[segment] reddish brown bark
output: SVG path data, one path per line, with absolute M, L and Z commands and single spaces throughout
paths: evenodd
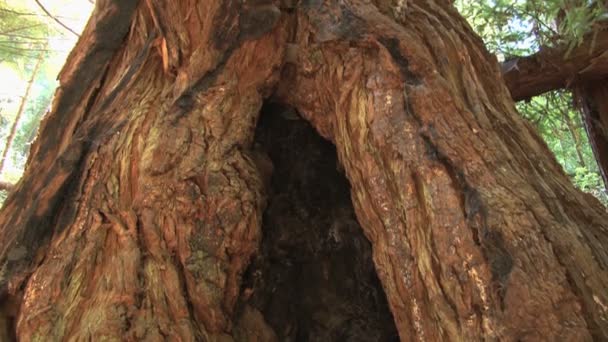
M 599 170 L 604 182 L 606 189 L 608 189 L 608 77 L 598 81 L 579 84 L 575 87 L 575 95 L 581 107 L 583 120 L 592 149 L 597 161 Z
M 370 5 L 352 6 L 353 17 L 366 19 L 329 31 L 322 24 L 323 12 L 316 12 L 308 27 L 301 21 L 298 26 L 303 36 L 307 30 L 338 34 L 341 42 L 311 44 L 302 48 L 301 59 L 288 95 L 324 135 L 334 140 L 353 188 L 353 198 L 360 222 L 373 244 L 376 264 L 402 338 L 451 339 L 473 340 L 491 337 L 506 339 L 572 339 L 606 335 L 606 324 L 602 307 L 605 299 L 594 300 L 606 285 L 605 260 L 605 212 L 597 202 L 575 191 L 538 136 L 518 118 L 506 88 L 498 80 L 501 71 L 452 9 L 426 2 L 411 2 L 397 25 Z M 365 27 L 374 32 L 358 33 L 355 27 Z M 590 273 L 598 276 L 590 286 Z
M 127 340 L 274 340 L 289 335 L 291 318 L 280 325 L 258 301 L 255 290 L 274 292 L 275 283 L 242 287 L 244 274 L 268 227 L 299 227 L 289 221 L 274 222 L 271 208 L 268 213 L 274 225 L 261 227 L 267 197 L 279 205 L 268 178 L 274 166 L 285 165 L 269 157 L 254 144 L 254 133 L 263 101 L 270 98 L 292 106 L 324 136 L 333 142 L 351 187 L 351 197 L 358 222 L 337 230 L 355 235 L 359 224 L 370 242 L 375 267 L 401 340 L 584 340 L 608 338 L 607 213 L 598 201 L 574 188 L 538 135 L 518 117 L 496 62 L 447 1 L 420 0 L 416 1 L 302 1 L 298 5 L 266 1 L 175 1 L 153 0 L 139 2 L 111 1 L 101 3 L 61 76 L 62 88 L 32 150 L 25 175 L 5 204 L 0 219 L 0 258 L 3 266 L 2 297 L 20 304 L 13 332 L 19 340 L 104 339 Z M 333 293 L 352 288 L 352 277 L 341 288 L 328 284 L 335 262 L 324 258 L 310 286 L 326 286 Z M 297 215 L 311 222 L 325 221 L 328 215 Z M 349 223 L 348 207 L 331 215 Z M 382 300 L 352 301 L 380 309 Z M 273 254 L 273 247 L 259 251 L 263 258 Z M 17 311 L 5 309 L 3 316 L 11 318 Z M 347 265 L 366 265 L 365 259 Z M 301 241 L 312 241 L 308 232 Z

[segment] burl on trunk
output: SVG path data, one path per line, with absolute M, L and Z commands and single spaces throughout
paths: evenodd
M 608 338 L 608 215 L 599 202 L 575 189 L 538 135 L 518 116 L 496 61 L 447 0 L 309 0 L 293 1 L 179 0 L 102 0 L 63 71 L 52 111 L 43 123 L 23 177 L 4 206 L 0 220 L 2 320 L 7 336 L 22 341 L 86 340 L 202 340 L 206 341 L 335 340 L 469 341 L 478 340 L 600 340 Z M 335 146 L 335 150 L 310 137 L 306 122 Z M 263 103 L 267 120 L 259 120 Z

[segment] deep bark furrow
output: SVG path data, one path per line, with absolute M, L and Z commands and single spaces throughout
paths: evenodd
M 87 154 L 86 149 L 79 153 L 72 152 L 68 161 L 84 166 L 83 170 L 73 170 L 75 174 L 86 174 L 90 167 L 98 178 L 85 181 L 88 186 L 94 185 L 94 194 L 73 186 L 72 198 L 82 198 L 79 208 L 102 208 L 101 215 L 86 210 L 77 216 L 67 215 L 57 223 L 55 240 L 61 241 L 46 253 L 60 255 L 75 248 L 89 250 L 104 250 L 95 258 L 84 255 L 76 268 L 70 267 L 59 272 L 64 266 L 54 258 L 46 258 L 27 284 L 25 297 L 29 298 L 56 279 L 60 273 L 80 280 L 55 287 L 58 293 L 65 291 L 76 294 L 85 291 L 99 300 L 106 295 L 113 297 L 123 284 L 130 284 L 119 297 L 126 299 L 95 306 L 92 299 L 79 300 L 71 295 L 64 299 L 51 297 L 48 301 L 27 300 L 22 309 L 22 317 L 36 316 L 38 324 L 23 320 L 18 325 L 18 335 L 23 339 L 56 336 L 69 336 L 81 338 L 129 336 L 136 339 L 162 337 L 190 340 L 194 338 L 214 339 L 229 332 L 229 320 L 238 295 L 239 277 L 254 249 L 244 242 L 249 240 L 255 245 L 259 233 L 260 201 L 255 194 L 260 182 L 245 180 L 240 190 L 252 193 L 253 197 L 238 195 L 233 198 L 237 215 L 244 215 L 242 224 L 236 221 L 229 204 L 226 219 L 217 222 L 226 229 L 234 224 L 234 232 L 226 232 L 228 255 L 214 257 L 209 267 L 216 263 L 226 270 L 225 276 L 200 279 L 192 265 L 188 250 L 198 253 L 215 253 L 203 245 L 193 249 L 186 234 L 201 235 L 207 232 L 186 229 L 192 222 L 181 218 L 193 213 L 189 207 L 159 195 L 163 188 L 175 189 L 174 195 L 189 202 L 191 186 L 178 181 L 184 171 L 206 174 L 205 165 L 226 164 L 229 172 L 217 174 L 237 186 L 236 179 L 254 177 L 255 172 L 232 147 L 246 142 L 253 133 L 253 128 L 239 127 L 241 121 L 254 123 L 262 98 L 254 85 L 268 89 L 264 84 L 277 69 L 275 65 L 280 62 L 281 50 L 274 47 L 275 59 L 251 57 L 247 51 L 256 51 L 238 46 L 224 61 L 207 86 L 213 91 L 228 89 L 231 93 L 243 95 L 241 102 L 219 110 L 227 114 L 245 116 L 225 121 L 234 131 L 229 134 L 221 134 L 204 165 L 190 165 L 204 159 L 192 156 L 210 147 L 205 144 L 190 148 L 194 142 L 189 128 L 195 121 L 208 122 L 205 134 L 213 134 L 218 122 L 211 116 L 214 106 L 222 105 L 223 99 L 213 100 L 208 89 L 198 89 L 190 107 L 177 109 L 167 105 L 167 83 L 154 75 L 158 73 L 154 63 L 146 62 L 147 75 L 130 80 L 140 65 L 136 53 L 134 63 L 123 64 L 125 78 L 106 83 L 116 85 L 99 93 L 104 97 L 95 107 L 100 108 L 81 125 L 76 133 L 104 150 L 94 164 L 79 162 L 77 156 Z M 253 88 L 241 89 L 227 75 L 238 74 L 246 79 L 250 72 L 235 72 L 239 66 L 258 64 L 254 71 L 267 70 L 265 76 L 251 79 Z M 102 230 L 109 242 L 99 249 L 100 238 L 90 240 L 83 246 L 73 245 L 78 230 L 86 228 L 92 232 Z M 178 257 L 181 270 L 176 269 L 163 255 L 168 252 L 154 242 L 169 239 L 167 243 Z M 136 215 L 142 211 L 148 215 L 140 229 L 145 243 L 137 243 Z M 275 30 L 276 37 L 263 37 L 262 45 L 282 44 L 283 30 Z M 187 292 L 175 291 L 172 284 L 180 284 L 179 272 L 183 272 Z M 139 55 L 148 59 L 158 57 L 147 54 L 146 39 Z M 177 134 L 177 148 L 168 142 L 173 132 Z M 159 180 L 160 173 L 165 177 L 176 178 L 177 183 Z M 112 271 L 106 265 L 111 259 L 119 262 Z M 96 266 L 81 268 L 97 257 Z M 46 312 L 43 306 L 50 302 L 55 309 Z M 199 285 L 200 280 L 214 288 L 207 290 Z M 183 113 L 168 121 L 163 116 L 172 116 L 178 111 Z M 87 281 L 86 286 L 80 286 L 78 282 L 91 279 L 100 285 Z M 125 253 L 137 256 L 129 260 L 120 256 Z M 81 323 L 71 322 L 76 315 L 82 316 Z M 209 213 L 219 209 L 210 201 Z M 244 200 L 254 202 L 245 206 L 236 204 Z M 153 253 L 141 261 L 140 253 Z M 193 312 L 196 324 L 182 324 L 192 319 Z M 141 126 L 143 121 L 145 129 L 141 131 L 130 128 Z M 136 276 L 142 264 L 144 276 Z M 242 45 L 261 45 L 251 40 Z M 146 284 L 143 295 L 138 288 Z M 113 165 L 110 155 L 118 157 Z M 165 226 L 166 220 L 172 220 L 173 224 Z M 51 317 L 64 317 L 60 322 Z M 97 222 L 88 227 L 85 222 Z M 204 312 L 216 312 L 211 317 Z M 106 317 L 102 321 L 91 317 Z M 129 82 L 126 89 L 118 89 Z M 218 84 L 232 84 L 227 88 Z M 99 132 L 91 137 L 90 131 Z M 141 158 L 129 160 L 133 155 Z M 169 155 L 167 160 L 158 159 Z
M 157 34 L 156 32 L 152 32 L 145 40 L 141 49 L 131 61 L 128 68 L 119 80 L 117 84 L 113 86 L 110 93 L 106 95 L 97 110 L 97 113 L 93 112 L 91 116 L 98 116 L 100 112 L 106 111 L 119 94 L 124 92 L 127 85 L 140 70 L 145 60 L 149 53 L 151 45 Z
M 450 203 L 442 210 L 436 209 L 438 217 L 451 211 L 468 213 L 470 224 L 478 225 L 479 246 L 470 235 L 467 247 L 462 247 L 465 254 L 475 250 L 478 259 L 483 253 L 486 257 L 473 263 L 466 263 L 463 272 L 469 276 L 470 283 L 464 286 L 471 291 L 470 309 L 481 313 L 482 331 L 473 332 L 475 325 L 458 329 L 471 329 L 468 333 L 462 330 L 450 330 L 450 338 L 455 339 L 459 336 L 491 336 L 508 339 L 518 334 L 517 330 L 535 327 L 538 332 L 546 327 L 549 335 L 566 338 L 596 335 L 598 333 L 588 331 L 581 311 L 574 302 L 579 290 L 586 286 L 576 283 L 577 289 L 573 289 L 566 279 L 566 272 L 556 260 L 543 260 L 542 256 L 556 246 L 555 258 L 561 258 L 574 248 L 579 251 L 576 260 L 593 260 L 592 256 L 585 251 L 584 242 L 578 242 L 564 225 L 579 225 L 583 217 L 569 212 L 569 221 L 564 221 L 556 208 L 560 208 L 563 198 L 556 207 L 554 202 L 556 197 L 549 195 L 554 191 L 568 191 L 570 196 L 578 201 L 587 202 L 565 185 L 567 180 L 552 158 L 539 158 L 547 148 L 539 145 L 533 147 L 536 162 L 522 156 L 529 152 L 530 142 L 539 142 L 527 135 L 528 129 L 516 117 L 513 108 L 505 94 L 506 88 L 498 84 L 487 83 L 498 75 L 498 69 L 487 63 L 479 63 L 473 68 L 468 67 L 473 60 L 487 59 L 488 55 L 474 43 L 467 41 L 463 50 L 473 53 L 473 57 L 446 54 L 445 61 L 451 65 L 443 77 L 453 80 L 451 84 L 453 90 L 442 93 L 440 89 L 445 89 L 433 72 L 434 66 L 424 62 L 434 60 L 424 57 L 425 53 L 412 42 L 407 46 L 388 46 L 395 69 L 404 83 L 402 87 L 407 90 L 407 113 L 415 115 L 417 124 L 394 129 L 400 113 L 392 109 L 391 104 L 401 100 L 400 92 L 390 92 L 391 87 L 400 87 L 390 82 L 390 76 L 383 76 L 385 83 L 379 88 L 378 95 L 386 103 L 360 97 L 366 91 L 352 91 L 340 95 L 340 102 L 336 102 L 335 117 L 321 118 L 328 111 L 310 105 L 296 98 L 291 100 L 319 130 L 336 142 L 342 160 L 349 160 L 345 167 L 353 188 L 355 201 L 362 197 L 356 195 L 358 191 L 384 191 L 391 193 L 394 188 L 408 189 L 401 184 L 399 173 L 376 175 L 375 167 L 370 167 L 364 154 L 355 154 L 359 141 L 367 141 L 365 151 L 370 149 L 370 143 L 380 151 L 373 154 L 383 155 L 376 160 L 378 170 L 392 169 L 392 151 L 409 151 L 398 159 L 406 165 L 419 165 L 427 170 L 425 174 L 434 173 L 434 183 L 446 176 L 445 169 L 462 168 L 464 177 L 479 194 L 476 206 L 483 205 L 487 211 L 487 218 L 479 216 L 478 209 L 463 208 L 460 200 Z M 411 242 L 418 226 L 412 215 L 402 216 L 382 200 L 375 200 L 363 198 L 365 204 L 376 203 L 389 225 L 362 216 L 372 215 L 366 205 L 358 202 L 356 208 L 364 229 L 386 229 L 390 237 L 398 221 L 387 221 L 393 214 L 395 219 L 406 223 L 406 235 Z M 418 303 L 424 303 L 425 292 L 416 292 L 416 286 L 422 286 L 414 276 L 413 282 L 404 281 L 411 294 L 400 296 L 393 290 L 395 285 L 402 281 L 397 270 L 393 268 L 394 275 L 380 273 L 390 302 L 408 302 L 412 311 L 425 315 L 425 311 L 417 311 Z M 537 316 L 528 304 L 519 303 L 518 297 L 531 295 L 546 287 L 546 280 L 533 273 L 548 267 L 556 275 L 552 281 L 553 293 L 544 292 L 544 297 L 537 297 L 536 305 L 552 311 L 554 301 L 561 302 L 560 313 L 554 316 Z M 432 327 L 433 317 L 417 320 L 415 315 L 407 316 L 394 312 L 402 338 L 407 339 L 424 333 L 427 338 L 437 329 Z M 432 154 L 424 156 L 418 144 L 423 145 L 422 140 L 409 132 L 427 131 L 427 137 L 437 148 L 448 162 L 443 171 L 429 165 L 425 158 L 435 158 Z M 322 80 L 317 83 L 334 84 L 330 89 L 337 89 L 344 80 L 328 71 L 320 71 L 313 76 L 304 69 L 297 85 L 305 94 L 315 89 L 304 81 L 314 76 Z M 394 31 L 394 26 L 382 26 L 386 22 L 372 13 L 357 16 L 379 21 L 365 25 L 381 32 L 384 40 Z M 423 34 L 429 30 L 421 29 L 426 23 L 417 16 L 409 16 L 406 10 L 403 24 L 406 31 L 412 25 L 418 29 L 418 34 Z M 603 288 L 602 260 L 583 266 L 591 268 L 585 274 L 593 273 L 599 276 L 595 288 Z M 576 312 L 576 328 L 560 329 L 548 328 L 562 323 L 567 313 Z M 337 130 L 343 120 L 368 123 L 369 127 L 357 128 L 346 133 Z M 519 203 L 510 201 L 511 192 L 522 198 L 535 198 L 535 203 L 543 203 L 534 207 L 533 211 Z M 381 55 L 368 54 L 363 43 L 359 46 L 361 53 L 390 71 L 391 67 Z M 364 71 L 358 84 L 370 84 L 378 74 L 374 74 L 374 69 L 363 67 Z M 321 55 L 327 65 L 343 65 L 332 56 L 337 53 L 325 48 Z M 367 113 L 356 108 L 348 107 L 348 101 L 343 101 L 344 96 L 351 96 L 351 100 L 365 103 L 361 107 L 371 109 Z M 367 232 L 376 248 L 382 248 L 383 233 Z M 451 41 L 450 46 L 459 46 L 468 35 L 461 32 L 456 36 L 446 35 Z M 380 140 L 369 139 L 363 140 L 357 136 L 361 130 L 371 130 Z M 425 247 L 418 245 L 410 247 L 415 251 L 415 264 L 425 255 Z M 543 180 L 544 176 L 535 172 L 542 170 L 544 175 L 549 169 L 558 173 L 556 179 Z M 418 85 L 407 85 L 411 76 L 410 71 L 418 74 L 422 82 Z M 555 237 L 544 243 L 537 239 L 548 231 Z M 382 190 L 369 181 L 376 177 L 381 184 L 386 183 L 386 188 Z M 591 310 L 596 320 L 601 318 L 601 308 L 596 307 Z M 517 215 L 519 226 L 509 223 L 507 216 Z M 478 128 L 467 124 L 472 120 L 481 120 L 482 125 Z M 434 28 L 441 27 L 448 17 L 443 16 L 441 21 L 427 21 L 437 23 Z M 384 121 L 389 125 L 376 126 L 388 130 L 382 133 L 373 126 Z M 568 263 L 568 272 L 580 272 L 572 263 Z M 437 196 L 446 197 L 445 189 L 441 195 L 437 192 L 430 192 L 431 199 Z M 503 133 L 496 129 L 502 127 L 518 127 Z M 408 36 L 401 33 L 392 33 L 401 40 L 406 40 Z M 403 58 L 409 61 L 407 72 L 403 72 Z M 405 141 L 396 135 L 405 133 L 412 142 Z M 531 310 L 522 318 L 516 318 L 522 310 Z M 440 222 L 431 223 L 432 230 L 441 227 Z M 544 219 L 538 222 L 531 217 L 532 213 Z M 428 327 L 420 329 L 419 322 L 427 322 Z M 434 288 L 432 282 L 423 286 L 428 290 Z M 463 110 L 459 103 L 468 103 L 469 108 Z M 461 116 L 442 116 L 457 111 Z M 355 173 L 350 171 L 354 167 L 363 171 Z M 310 49 L 323 48 L 312 43 Z M 465 68 L 458 67 L 463 59 L 468 62 L 463 64 Z M 399 247 L 405 250 L 411 249 L 404 244 Z M 499 137 L 499 140 L 489 140 L 490 136 Z M 526 177 L 532 186 L 524 185 Z M 460 26 L 451 23 L 447 26 L 454 28 Z M 433 39 L 427 39 L 426 44 L 433 44 Z M 434 10 L 418 14 L 430 15 Z M 440 93 L 430 94 L 427 88 Z M 313 30 L 324 25 L 316 23 Z M 448 181 L 447 189 L 455 186 Z M 520 144 L 529 148 L 520 150 Z M 522 244 L 526 246 L 526 250 L 520 250 Z M 400 53 L 395 52 L 395 48 L 402 49 Z M 344 134 L 350 141 L 342 140 Z M 593 210 L 596 216 L 602 212 Z M 596 225 L 592 229 L 604 229 Z M 442 311 L 435 306 L 436 313 Z M 402 309 L 394 306 L 393 311 Z M 361 11 L 369 10 L 362 6 Z M 468 81 L 460 83 L 465 77 Z M 411 265 L 413 271 L 418 267 Z M 450 323 L 444 322 L 444 328 Z M 563 241 L 570 241 L 567 246 Z M 376 263 L 383 263 L 376 258 Z
M 57 202 L 66 194 L 67 189 L 65 185 L 79 169 L 78 164 L 83 147 L 75 146 L 67 150 L 67 156 L 62 149 L 71 135 L 70 131 L 65 132 L 61 130 L 69 121 L 82 116 L 81 109 L 89 100 L 84 95 L 88 92 L 90 97 L 89 85 L 94 84 L 100 72 L 122 41 L 122 36 L 126 33 L 134 6 L 133 0 L 119 3 L 110 2 L 103 13 L 96 12 L 93 19 L 99 26 L 88 29 L 89 40 L 82 40 L 72 54 L 72 60 L 78 61 L 73 65 L 69 65 L 61 72 L 62 87 L 56 95 L 52 109 L 57 115 L 47 117 L 41 127 L 40 137 L 32 147 L 31 156 L 28 160 L 28 168 L 25 173 L 34 175 L 41 169 L 49 170 L 46 175 L 34 177 L 37 181 L 20 184 L 23 188 L 13 196 L 8 197 L 4 207 L 16 207 L 11 213 L 0 218 L 0 224 L 12 228 L 2 230 L 2 260 L 6 260 L 7 256 L 12 253 L 10 272 L 15 273 L 24 272 L 46 235 L 52 231 L 53 213 L 58 210 Z M 2 293 L 7 291 L 7 283 L 0 284 Z M 30 201 L 33 205 L 21 206 L 24 201 Z

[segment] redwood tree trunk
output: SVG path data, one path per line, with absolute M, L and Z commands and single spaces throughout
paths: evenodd
M 580 105 L 582 112 L 582 117 L 592 150 L 597 161 L 599 170 L 604 182 L 605 188 L 608 191 L 608 83 L 608 77 L 599 81 L 585 83 L 575 86 L 575 95 Z
M 243 275 L 260 244 L 266 198 L 273 195 L 268 180 L 273 161 L 252 142 L 262 103 L 267 98 L 292 106 L 325 137 L 333 142 L 349 183 L 356 216 L 372 247 L 374 265 L 401 340 L 587 340 L 608 338 L 608 214 L 597 200 L 575 189 L 538 135 L 517 114 L 496 62 L 447 0 L 387 1 L 282 1 L 140 1 L 101 1 L 61 75 L 61 87 L 32 150 L 24 177 L 7 200 L 0 217 L 0 253 L 5 321 L 18 340 L 250 340 L 267 341 L 290 335 L 291 327 L 265 323 L 268 311 L 248 301 L 254 288 L 243 285 Z

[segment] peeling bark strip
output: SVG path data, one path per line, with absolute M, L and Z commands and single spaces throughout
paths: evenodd
M 90 22 L 59 76 L 61 86 L 56 93 L 51 114 L 46 116 L 41 125 L 39 137 L 32 147 L 26 170 L 22 178 L 29 181 L 20 182 L 15 190 L 4 203 L 3 214 L 0 218 L 0 227 L 6 227 L 0 231 L 0 259 L 12 274 L 25 273 L 17 278 L 11 291 L 18 290 L 22 279 L 38 248 L 52 232 L 52 218 L 58 210 L 58 205 L 66 190 L 65 185 L 79 173 L 78 164 L 86 144 L 96 137 L 89 137 L 84 141 L 73 142 L 77 126 L 89 110 L 90 104 L 94 103 L 109 60 L 117 50 L 129 28 L 129 23 L 136 1 L 106 1 L 95 10 Z M 0 278 L 0 292 L 5 294 L 11 277 Z
M 270 167 L 252 145 L 262 101 L 271 96 L 295 107 L 320 133 L 334 143 L 352 189 L 351 197 L 359 223 L 372 245 L 373 260 L 401 340 L 600 340 L 608 338 L 608 214 L 596 200 L 575 189 L 538 135 L 517 114 L 496 62 L 447 1 L 422 0 L 398 1 L 329 0 L 282 4 L 268 0 L 183 0 L 107 1 L 102 1 L 62 73 L 57 99 L 33 148 L 24 177 L 6 203 L 0 218 L 0 262 L 2 266 L 2 322 L 9 322 L 7 335 L 24 341 L 71 340 L 268 340 L 281 335 L 264 322 L 267 318 L 249 304 L 250 290 L 241 287 L 244 273 L 260 243 Z M 298 52 L 286 62 L 287 47 Z

